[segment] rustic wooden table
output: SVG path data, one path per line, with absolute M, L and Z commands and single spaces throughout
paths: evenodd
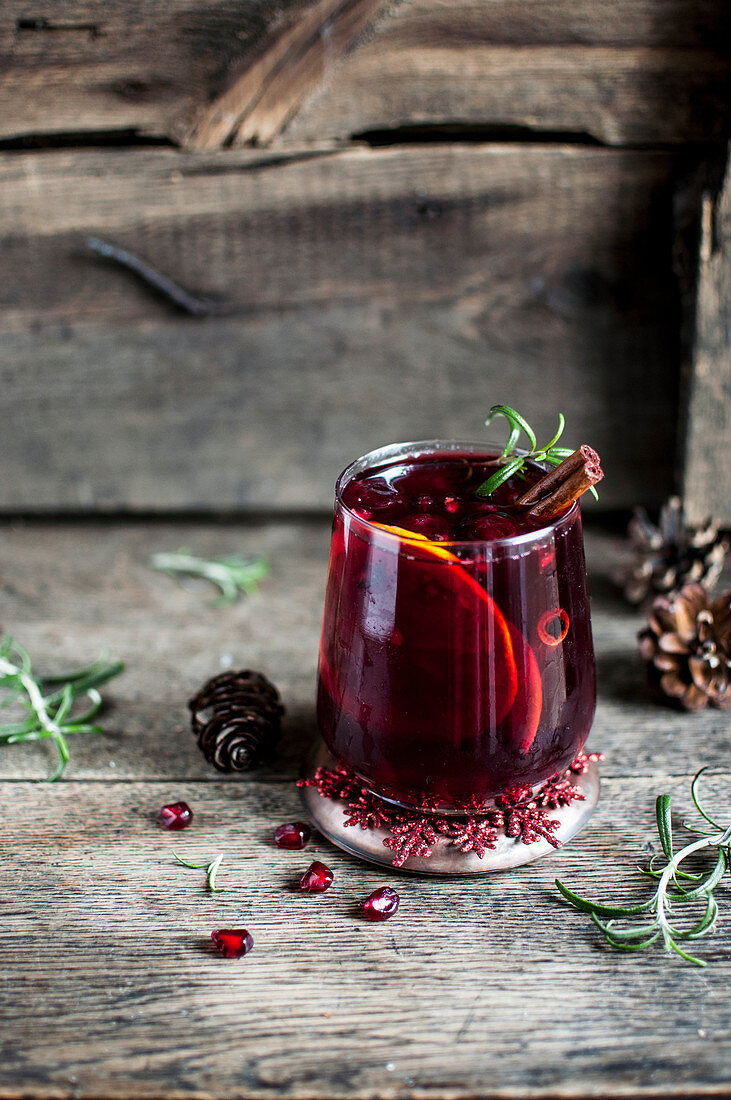
M 45 747 L 19 746 L 0 749 L 3 792 L 0 1097 L 328 1097 L 720 1096 L 731 1091 L 729 999 L 731 907 L 722 896 L 722 925 L 698 950 L 710 965 L 702 971 L 657 951 L 628 956 L 609 950 L 589 922 L 562 903 L 552 883 L 557 873 L 589 895 L 645 896 L 647 883 L 632 867 L 655 850 L 654 797 L 672 791 L 679 817 L 690 809 L 687 778 L 703 763 L 719 767 L 711 785 L 723 813 L 728 806 L 728 719 L 717 710 L 687 717 L 652 703 L 633 649 L 639 617 L 620 603 L 607 577 L 618 553 L 618 539 L 592 531 L 588 544 L 601 701 L 589 747 L 606 752 L 599 808 L 586 831 L 561 853 L 508 874 L 460 880 L 419 879 L 371 868 L 315 839 L 305 853 L 286 853 L 272 846 L 272 828 L 303 813 L 293 781 L 313 731 L 314 674 L 329 534 L 324 520 L 229 525 L 144 523 L 8 524 L 0 531 L 3 623 L 49 672 L 94 657 L 103 644 L 128 667 L 107 689 L 106 737 L 77 736 L 66 777 L 54 787 L 36 783 L 49 769 Z M 203 763 L 187 725 L 186 699 L 208 676 L 230 665 L 260 668 L 279 685 L 288 707 L 282 751 L 276 765 L 246 778 L 223 777 Z M 258 593 L 227 609 L 212 609 L 205 584 L 180 585 L 147 565 L 151 552 L 187 544 L 200 553 L 265 552 L 272 570 Z M 382 926 L 358 920 L 355 902 L 384 882 L 397 887 L 403 901 L 397 917 Z M 211 952 L 210 929 L 242 924 L 252 931 L 256 947 L 244 961 L 226 962 Z M 223 852 L 222 895 L 207 895 L 201 873 L 183 870 L 170 855 L 171 842 L 190 860 Z M 311 858 L 324 858 L 335 871 L 336 885 L 322 897 L 302 896 L 293 884 Z M 169 835 L 157 823 L 158 807 L 183 797 L 197 815 L 190 831 Z

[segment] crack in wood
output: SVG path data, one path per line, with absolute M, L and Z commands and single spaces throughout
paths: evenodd
M 88 33 L 91 38 L 97 38 L 103 34 L 98 25 L 91 22 L 54 23 L 44 17 L 21 17 L 16 20 L 16 32 L 46 32 L 50 33 L 63 32 L 75 32 Z
M 383 0 L 320 0 L 294 23 L 275 31 L 257 58 L 252 61 L 225 92 L 217 98 L 190 132 L 185 144 L 194 150 L 210 150 L 229 145 L 263 145 L 273 140 L 283 129 L 302 103 L 320 88 L 356 38 L 370 25 L 384 6 Z
M 588 131 L 580 131 L 544 128 L 536 126 L 504 124 L 436 123 L 425 123 L 371 129 L 350 133 L 350 141 L 364 143 L 374 148 L 412 144 L 445 143 L 529 143 L 533 144 L 548 143 L 567 145 L 584 145 L 607 148 L 607 144 Z

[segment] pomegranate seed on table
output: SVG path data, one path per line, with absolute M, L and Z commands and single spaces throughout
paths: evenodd
M 314 861 L 303 875 L 300 881 L 300 889 L 305 892 L 310 892 L 317 893 L 326 891 L 333 882 L 333 874 L 332 870 L 320 861 Z
M 299 850 L 305 848 L 311 837 L 311 831 L 308 825 L 302 822 L 291 822 L 279 826 L 274 833 L 274 842 L 279 847 L 288 850 Z
M 394 890 L 388 887 L 383 887 L 374 891 L 362 904 L 365 917 L 371 921 L 383 921 L 388 919 L 397 912 L 399 905 L 399 896 Z
M 245 929 L 221 929 L 211 932 L 211 938 L 220 953 L 224 958 L 231 959 L 241 958 L 251 950 L 254 942 L 250 933 Z
M 185 828 L 190 825 L 193 819 L 193 813 L 187 803 L 182 801 L 163 806 L 160 811 L 160 816 L 162 824 L 168 829 L 173 830 L 180 830 Z

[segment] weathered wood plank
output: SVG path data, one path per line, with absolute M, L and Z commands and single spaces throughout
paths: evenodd
M 543 434 L 552 432 L 557 408 L 566 412 L 571 438 L 591 440 L 606 461 L 603 507 L 658 503 L 673 488 L 679 346 L 672 272 L 673 206 L 681 166 L 668 154 L 546 146 L 463 145 L 275 154 L 232 152 L 204 158 L 167 151 L 4 155 L 0 160 L 0 238 L 0 374 L 5 402 L 0 509 L 327 508 L 335 473 L 356 454 L 393 439 L 479 435 L 483 409 L 498 400 L 517 401 Z M 194 289 L 233 301 L 234 314 L 200 321 L 179 316 L 126 273 L 83 251 L 86 233 L 113 238 Z
M 633 867 L 657 848 L 653 802 L 658 788 L 673 793 L 679 816 L 692 810 L 686 784 L 673 775 L 605 781 L 597 813 L 583 834 L 558 855 L 493 879 L 424 880 L 372 869 L 316 840 L 303 853 L 282 853 L 270 844 L 272 828 L 301 813 L 296 790 L 259 784 L 71 783 L 50 789 L 31 784 L 3 783 L 2 939 L 0 1095 L 8 1100 L 86 1095 L 121 1097 L 353 1097 L 636 1097 L 727 1096 L 729 1083 L 728 983 L 731 975 L 729 891 L 718 890 L 722 914 L 718 932 L 696 946 L 710 966 L 702 972 L 658 951 L 632 957 L 608 950 L 589 921 L 560 902 L 552 880 L 557 874 L 592 897 L 646 897 L 649 883 Z M 201 872 L 183 870 L 170 856 L 171 837 L 154 820 L 162 800 L 185 797 L 198 815 L 191 830 L 173 837 L 175 848 L 191 860 L 223 852 L 219 896 L 206 895 Z M 387 881 L 400 892 L 401 910 L 387 925 L 368 925 L 357 917 L 356 902 Z M 245 925 L 255 937 L 254 951 L 240 962 L 226 962 L 210 953 L 210 929 Z M 323 897 L 302 896 L 293 886 L 312 858 L 325 859 L 335 872 L 334 887 Z M 721 802 L 731 776 L 724 772 L 714 779 L 713 793 Z
M 293 142 L 357 135 L 401 127 L 433 125 L 442 121 L 476 126 L 513 127 L 575 133 L 611 145 L 666 143 L 693 139 L 723 140 L 729 130 L 724 106 L 730 63 L 711 50 L 588 47 L 583 45 L 539 46 L 472 45 L 457 52 L 435 40 L 427 47 L 408 52 L 395 32 L 390 40 L 375 39 L 353 55 L 305 110 L 293 120 L 282 137 Z M 247 141 L 251 130 L 247 127 L 242 134 Z
M 689 516 L 700 523 L 709 513 L 722 524 L 731 525 L 731 174 L 727 169 L 725 183 L 719 196 L 707 194 L 704 199 L 695 345 L 688 389 L 689 394 L 685 440 L 684 495 Z
M 315 520 L 218 526 L 154 524 L 7 525 L 0 530 L 0 623 L 30 649 L 42 671 L 55 672 L 93 659 L 104 645 L 127 663 L 127 671 L 105 689 L 111 705 L 104 718 L 107 737 L 75 737 L 67 776 L 76 779 L 214 780 L 218 774 L 203 761 L 191 733 L 186 702 L 207 678 L 228 665 L 261 669 L 279 686 L 288 709 L 279 757 L 274 764 L 255 776 L 255 781 L 288 782 L 297 775 L 315 732 L 314 709 L 316 665 L 327 562 L 329 523 Z M 728 751 L 728 715 L 712 709 L 691 716 L 657 704 L 649 693 L 636 651 L 636 633 L 643 619 L 621 602 L 609 578 L 624 553 L 623 540 L 589 531 L 587 545 L 600 699 L 590 744 L 606 753 L 603 775 L 693 774 L 702 764 L 725 765 Z M 151 553 L 187 545 L 205 556 L 235 552 L 268 555 L 272 571 L 258 592 L 228 609 L 210 607 L 211 588 L 203 582 L 189 582 L 185 588 L 148 567 Z M 24 745 L 0 748 L 0 778 L 43 778 L 53 755 L 45 747 Z
M 239 0 L 235 5 L 203 0 L 192 7 L 182 0 L 146 5 L 136 0 L 94 0 L 90 3 L 7 0 L 0 14 L 3 110 L 0 132 L 6 138 L 41 133 L 129 130 L 200 143 L 203 126 L 208 140 L 225 141 L 240 133 L 244 140 L 274 138 L 307 94 L 321 93 L 316 108 L 302 111 L 301 134 L 346 136 L 364 128 L 462 122 L 582 131 L 609 142 L 713 140 L 727 132 L 727 6 L 717 0 L 622 0 L 602 10 L 590 2 L 514 0 L 488 4 L 467 0 L 420 0 L 387 6 L 386 14 L 344 59 L 343 51 L 380 6 L 355 0 L 295 2 L 263 5 L 254 0 Z M 261 74 L 263 102 L 257 108 L 254 96 L 236 94 Z M 280 58 L 281 49 L 309 37 L 310 46 Z M 212 130 L 211 103 L 223 109 Z

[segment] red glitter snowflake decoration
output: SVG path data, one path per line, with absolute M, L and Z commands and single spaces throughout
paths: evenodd
M 470 815 L 465 819 L 439 821 L 439 832 L 450 838 L 450 843 L 464 853 L 474 851 L 478 858 L 483 858 L 487 849 L 494 849 L 497 844 L 497 831 L 486 818 L 478 819 Z
M 410 857 L 429 858 L 440 836 L 464 853 L 473 852 L 480 858 L 497 845 L 499 831 L 526 844 L 545 840 L 555 848 L 561 848 L 561 841 L 554 835 L 561 823 L 550 817 L 548 812 L 584 799 L 583 793 L 572 781 L 572 777 L 586 773 L 590 763 L 603 761 L 603 754 L 580 752 L 566 771 L 553 777 L 534 795 L 532 786 L 516 786 L 496 799 L 493 807 L 488 808 L 474 799 L 464 805 L 465 817 L 442 817 L 422 811 L 438 809 L 438 800 L 425 796 L 419 809 L 410 811 L 387 802 L 373 794 L 352 771 L 340 763 L 333 768 L 319 767 L 312 778 L 300 780 L 298 785 L 316 788 L 322 797 L 349 801 L 345 812 L 345 826 L 384 830 L 389 833 L 382 843 L 394 852 L 393 865 L 400 868 Z
M 393 866 L 400 867 L 411 856 L 428 858 L 432 854 L 432 850 L 437 840 L 435 828 L 437 824 L 425 815 L 421 816 L 417 814 L 409 815 L 404 814 L 405 819 L 390 826 L 391 835 L 383 841 L 384 845 L 394 851 Z
M 383 800 L 378 798 L 366 789 L 362 789 L 358 799 L 349 803 L 344 826 L 359 826 L 363 829 L 374 828 L 387 828 L 393 820 L 393 815 L 390 807 Z

